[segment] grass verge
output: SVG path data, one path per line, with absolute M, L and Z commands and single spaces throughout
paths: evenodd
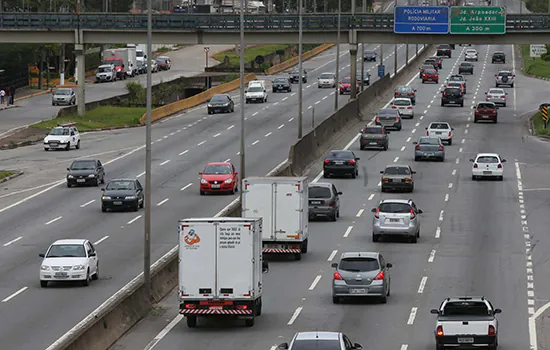
M 284 44 L 286 45 L 261 45 L 249 48 L 245 48 L 245 62 L 247 63 L 253 61 L 258 55 L 265 56 L 272 53 L 276 52 L 278 50 L 284 50 L 288 47 L 293 45 Z M 229 57 L 229 67 L 238 67 L 240 64 L 240 60 L 238 55 L 237 57 L 235 50 L 231 49 L 217 53 L 212 57 L 220 62 L 223 62 L 226 55 Z
M 15 174 L 15 172 L 11 171 L 6 171 L 0 170 L 0 180 L 1 180 L 5 178 Z
M 81 132 L 91 130 L 140 125 L 140 118 L 146 110 L 146 108 L 138 107 L 125 107 L 101 106 L 87 112 L 83 117 L 76 116 L 66 116 L 36 123 L 31 126 L 32 128 L 41 129 L 50 129 L 62 123 L 75 122 L 77 123 L 77 127 Z
M 549 136 L 550 134 L 550 125 L 549 123 L 548 128 L 544 129 L 544 122 L 542 118 L 542 116 L 540 112 L 538 112 L 532 116 L 531 119 L 532 120 L 536 135 L 541 136 Z
M 540 77 L 550 78 L 550 61 L 545 61 L 539 58 L 530 58 L 530 45 L 521 45 L 523 60 L 524 72 L 528 74 Z

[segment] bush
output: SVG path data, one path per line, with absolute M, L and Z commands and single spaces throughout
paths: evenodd
M 146 105 L 146 90 L 141 84 L 134 82 L 128 82 L 126 85 L 129 95 L 127 103 L 131 106 L 142 106 Z
M 181 99 L 181 97 L 185 95 L 185 91 L 187 84 L 182 82 L 177 84 L 163 83 L 161 83 L 152 87 L 152 106 L 161 106 L 169 103 L 173 101 Z M 147 90 L 140 83 L 130 82 L 126 84 L 129 95 L 124 105 L 131 107 L 136 106 L 146 106 L 147 101 L 146 96 Z

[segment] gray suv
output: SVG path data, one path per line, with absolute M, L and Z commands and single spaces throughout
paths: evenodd
M 289 79 L 291 83 L 299 83 L 300 75 L 299 70 L 298 68 L 294 68 L 290 73 L 289 75 Z M 303 69 L 302 77 L 302 81 L 303 83 L 307 83 L 308 77 L 306 69 Z
M 333 221 L 336 221 L 339 217 L 340 201 L 339 197 L 343 193 L 337 191 L 336 187 L 330 183 L 321 183 L 317 182 L 309 184 L 308 188 L 309 200 L 309 218 L 313 219 L 320 216 L 328 218 Z
M 500 71 L 495 75 L 496 79 L 495 77 L 496 82 L 495 83 L 497 88 L 501 86 L 502 85 L 508 85 L 513 88 L 514 87 L 515 75 L 510 71 Z
M 380 201 L 378 207 L 371 210 L 374 214 L 372 224 L 372 238 L 373 242 L 377 242 L 381 237 L 388 236 L 400 236 L 404 237 L 412 243 L 416 243 L 420 235 L 420 221 L 418 215 L 423 213 L 422 209 L 418 209 L 416 205 L 411 199 L 407 200 L 401 199 L 388 199 Z
M 339 332 L 317 331 L 312 331 L 310 332 L 299 332 L 294 335 L 290 343 L 291 344 L 285 343 L 279 345 L 277 349 L 300 350 L 320 349 L 335 350 L 362 350 L 363 348 L 361 344 L 351 342 L 349 338 L 344 334 Z

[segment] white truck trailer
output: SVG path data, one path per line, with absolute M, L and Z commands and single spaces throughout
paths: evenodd
M 245 324 L 250 327 L 254 325 L 255 317 L 262 314 L 262 294 L 263 290 L 262 273 L 268 273 L 267 262 L 263 260 L 261 248 L 262 220 L 257 218 L 213 217 L 215 218 L 192 218 L 179 221 L 179 288 L 178 295 L 180 307 L 180 313 L 186 317 L 188 327 L 197 327 L 197 316 L 206 317 L 230 316 L 245 320 Z
M 301 253 L 307 253 L 308 247 L 308 177 L 250 177 L 243 180 L 242 190 L 243 201 L 242 206 L 243 210 L 242 217 L 261 217 L 263 221 L 263 231 L 262 235 L 263 253 L 270 254 L 293 254 L 296 260 L 301 260 Z

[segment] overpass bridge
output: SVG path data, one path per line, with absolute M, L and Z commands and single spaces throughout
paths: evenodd
M 91 44 L 146 42 L 147 14 L 103 13 L 1 13 L 0 18 L 0 43 L 48 43 Z M 419 44 L 453 43 L 490 44 L 522 44 L 550 42 L 550 14 L 506 14 L 506 34 L 501 35 L 489 34 L 466 35 L 462 34 L 394 34 L 394 14 L 357 14 L 343 13 L 341 17 L 341 30 L 340 43 Z M 240 15 L 214 14 L 153 14 L 153 44 L 222 44 L 239 43 Z M 246 15 L 244 24 L 246 44 L 287 44 L 298 43 L 299 16 L 294 13 L 293 14 Z M 338 18 L 335 13 L 303 14 L 303 43 L 337 43 Z

